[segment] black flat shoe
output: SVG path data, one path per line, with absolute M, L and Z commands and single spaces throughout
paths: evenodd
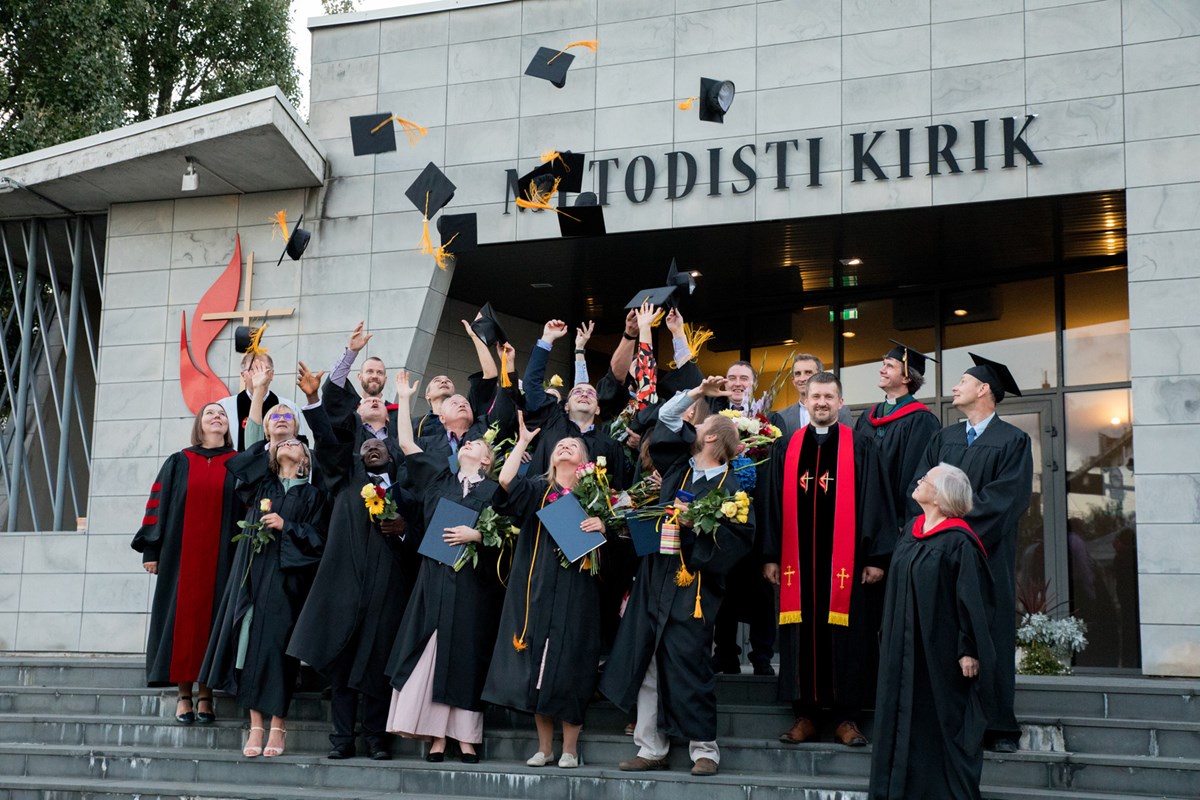
M 197 698 L 196 705 L 196 721 L 200 724 L 211 724 L 216 721 L 215 712 L 215 706 L 212 696 L 202 697 Z M 203 703 L 208 703 L 210 709 L 214 711 L 205 712 L 198 710 Z
M 445 757 L 445 752 L 439 752 L 435 753 L 431 752 L 426 755 L 426 761 L 432 763 L 440 763 L 444 761 Z
M 334 746 L 328 753 L 327 758 L 333 760 L 342 760 L 354 757 L 356 754 L 355 747 L 352 744 L 348 745 L 342 745 Z
M 392 756 L 388 750 L 380 748 L 371 750 L 370 755 L 370 759 L 377 761 L 386 761 L 391 760 Z
M 192 698 L 189 696 L 185 697 L 179 697 L 177 700 L 177 711 L 175 718 L 178 723 L 185 725 L 191 725 L 195 722 L 197 718 L 192 707 Z M 179 703 L 187 701 L 189 710 L 184 713 L 178 713 Z
M 462 763 L 467 764 L 478 764 L 480 760 L 477 753 L 463 753 L 461 759 Z

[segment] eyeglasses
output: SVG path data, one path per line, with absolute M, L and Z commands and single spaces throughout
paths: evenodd
M 282 420 L 287 421 L 291 421 L 295 419 L 294 415 L 290 413 L 274 413 L 269 416 L 270 421 L 278 421 Z
M 586 397 L 596 397 L 597 395 L 595 391 L 590 389 L 572 389 L 569 395 L 571 397 L 575 397 L 579 396 Z
M 297 439 L 290 439 L 285 441 L 277 443 L 277 447 L 281 448 L 284 447 L 302 447 L 303 443 Z

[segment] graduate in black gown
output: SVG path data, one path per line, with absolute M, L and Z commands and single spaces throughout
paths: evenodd
M 329 679 L 333 730 L 328 758 L 343 759 L 355 756 L 355 729 L 362 704 L 362 732 L 370 758 L 381 761 L 391 758 L 386 723 L 391 691 L 385 668 L 419 567 L 419 528 L 413 496 L 403 487 L 403 457 L 394 441 L 371 438 L 356 446 L 353 397 L 343 392 L 324 392 L 319 404 L 315 402 L 320 379 L 301 364 L 299 382 L 309 401 L 304 413 L 316 438 L 315 463 L 318 482 L 334 498 L 326 551 L 287 651 Z M 387 521 L 369 511 L 364 489 L 382 489 L 400 515 Z
M 324 547 L 329 508 L 325 494 L 307 481 L 310 468 L 308 448 L 295 437 L 270 444 L 269 451 L 252 446 L 228 462 L 228 469 L 240 480 L 239 491 L 248 504 L 246 523 L 262 523 L 271 537 L 257 552 L 254 540 L 247 538 L 240 540 L 219 614 L 201 671 L 203 682 L 234 697 L 240 707 L 250 710 L 250 732 L 242 753 L 248 757 L 281 755 L 284 750 L 285 723 L 300 663 L 285 652 L 296 619 L 305 600 Z M 269 735 L 264 746 L 265 716 L 270 716 Z M 287 407 L 278 404 L 267 416 Z
M 142 554 L 144 570 L 156 576 L 146 653 L 147 686 L 178 686 L 176 719 L 183 724 L 214 722 L 215 718 L 211 689 L 200 683 L 194 708 L 192 704 L 192 684 L 198 676 L 236 550 L 232 538 L 245 507 L 235 492 L 236 481 L 225 465 L 236 453 L 231 444 L 229 421 L 221 404 L 209 402 L 196 414 L 191 437 L 191 446 L 168 457 L 155 479 L 141 525 L 130 546 Z
M 454 473 L 448 460 L 422 452 L 413 439 L 408 408 L 418 385 L 409 383 L 407 372 L 397 374 L 398 443 L 405 456 L 408 482 L 424 508 L 425 536 L 441 536 L 449 545 L 473 544 L 478 562 L 467 562 L 458 569 L 425 557 L 389 660 L 388 670 L 394 689 L 387 727 L 389 732 L 432 739 L 427 760 L 443 761 L 448 737 L 457 740 L 465 763 L 478 762 L 475 746 L 482 742 L 483 710 L 481 694 L 492 656 L 504 593 L 501 578 L 508 568 L 500 550 L 484 546 L 479 530 L 462 526 L 440 532 L 428 529 L 441 497 L 480 512 L 491 506 L 498 483 L 485 477 L 495 457 L 490 445 L 480 438 L 467 442 L 457 452 L 458 469 Z
M 992 605 L 992 584 L 984 547 L 964 519 L 972 508 L 970 481 L 960 469 L 941 463 L 919 479 L 912 498 L 923 509 L 897 544 L 889 569 L 880 664 L 869 797 L 873 800 L 970 800 L 978 798 L 983 759 L 982 741 L 990 713 L 994 713 L 996 657 L 989 630 Z
M 598 579 L 586 568 L 587 556 L 563 568 L 555 543 L 535 514 L 576 485 L 576 468 L 588 460 L 586 447 L 579 438 L 560 439 L 552 451 L 549 475 L 517 475 L 521 459 L 538 430 L 528 430 L 518 412 L 518 439 L 501 472 L 493 506 L 497 513 L 514 518 L 520 527 L 493 656 L 483 692 L 484 701 L 535 716 L 540 750 L 525 762 L 530 766 L 544 766 L 553 760 L 554 720 L 563 721 L 563 751 L 558 766 L 568 768 L 578 767 L 578 740 L 587 707 L 595 689 L 601 647 Z M 601 519 L 589 516 L 580 526 L 583 531 L 605 532 Z
M 773 445 L 764 524 L 764 577 L 780 587 L 780 700 L 791 701 L 796 720 L 780 741 L 795 743 L 811 740 L 817 735 L 817 717 L 827 708 L 835 731 L 835 740 L 848 746 L 863 746 L 867 740 L 856 724 L 860 712 L 872 705 L 878 657 L 877 640 L 879 612 L 871 608 L 872 596 L 867 590 L 881 581 L 897 535 L 890 494 L 877 448 L 866 437 L 856 436 L 848 426 L 837 422 L 842 402 L 840 381 L 830 373 L 820 372 L 808 379 L 806 403 L 810 424 Z
M 714 775 L 718 769 L 716 681 L 710 656 L 717 613 L 725 594 L 725 575 L 750 551 L 754 537 L 753 508 L 747 508 L 744 516 L 722 521 L 713 535 L 701 533 L 684 524 L 679 526 L 679 553 L 642 556 L 610 659 L 606 663 L 599 690 L 624 711 L 638 708 L 633 738 L 639 749 L 635 757 L 619 765 L 625 771 L 667 769 L 670 735 L 688 739 L 694 775 Z M 680 394 L 663 405 L 648 449 L 662 478 L 660 503 L 687 506 L 677 498 L 681 490 L 698 499 L 716 490 L 733 497 L 741 490 L 728 464 L 739 447 L 736 422 L 720 415 L 709 415 L 697 428 L 684 421 L 684 412 L 695 400 L 725 393 L 723 377 L 711 377 L 690 392 Z
M 873 406 L 859 415 L 854 426 L 857 432 L 871 438 L 879 449 L 889 479 L 898 530 L 903 530 L 909 513 L 910 487 L 916 477 L 915 473 L 930 439 L 941 427 L 938 417 L 914 396 L 924 383 L 927 358 L 923 354 L 897 342 L 883 358 L 880 370 L 879 388 L 885 392 L 886 400 Z
M 947 426 L 932 437 L 915 474 L 922 475 L 941 461 L 961 468 L 969 477 L 974 495 L 973 510 L 964 518 L 986 547 L 994 583 L 995 608 L 991 632 L 997 658 L 998 713 L 991 723 L 986 744 L 999 752 L 1016 752 L 1021 731 L 1015 717 L 1016 555 L 1019 521 L 1031 502 L 1033 475 L 1031 443 L 1027 434 L 996 416 L 996 407 L 1007 393 L 1021 395 L 1007 366 L 970 353 L 977 364 L 966 371 L 952 391 L 954 407 L 967 416 L 966 422 Z M 910 512 L 917 513 L 916 501 L 910 501 Z

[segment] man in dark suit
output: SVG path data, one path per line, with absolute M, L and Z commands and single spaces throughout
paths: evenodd
M 798 393 L 797 403 L 770 414 L 770 422 L 781 430 L 784 438 L 805 426 L 811 421 L 805 405 L 808 379 L 818 372 L 824 371 L 824 366 L 820 358 L 812 354 L 802 353 L 794 357 L 792 372 L 792 382 Z M 849 409 L 843 406 L 838 415 L 838 423 L 852 425 L 852 417 Z

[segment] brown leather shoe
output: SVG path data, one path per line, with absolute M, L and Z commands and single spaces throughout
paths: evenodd
M 801 743 L 815 739 L 817 735 L 817 730 L 815 725 L 810 719 L 803 717 L 797 717 L 792 727 L 786 732 L 779 736 L 779 740 L 784 743 Z
M 718 770 L 718 763 L 710 758 L 702 757 L 697 759 L 691 771 L 691 775 L 696 776 L 711 776 L 717 774 Z
M 867 745 L 867 740 L 854 721 L 846 721 L 839 725 L 835 732 L 835 740 L 846 746 L 853 747 L 860 747 Z
M 638 771 L 665 770 L 669 769 L 668 759 L 664 757 L 660 759 L 650 759 L 639 756 L 637 756 L 629 760 L 620 762 L 618 766 L 621 771 Z

